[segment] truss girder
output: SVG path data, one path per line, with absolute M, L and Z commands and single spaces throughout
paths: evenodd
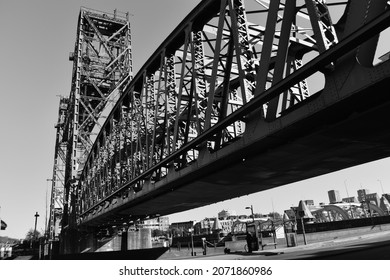
M 68 99 L 64 97 L 61 97 L 59 105 L 58 114 L 58 120 L 56 126 L 56 138 L 54 159 L 53 172 L 51 180 L 50 178 L 51 184 L 50 205 L 48 227 L 48 236 L 50 240 L 54 240 L 58 239 L 60 229 L 55 227 L 57 226 L 61 220 L 63 211 L 64 187 L 65 178 L 66 152 L 67 144 L 64 138 L 64 128 L 65 122 L 68 106 Z
M 81 201 L 78 211 L 81 224 L 86 216 L 99 215 L 100 208 L 114 205 L 118 199 L 136 198 L 146 181 L 154 183 L 168 177 L 171 172 L 176 172 L 192 164 L 207 153 L 212 153 L 236 141 L 246 133 L 246 123 L 249 118 L 259 118 L 265 121 L 272 121 L 313 94 L 306 79 L 309 75 L 295 74 L 303 72 L 304 55 L 313 51 L 320 55 L 338 45 L 337 38 L 326 3 L 320 0 L 248 1 L 233 0 L 203 1 L 167 39 L 145 64 L 121 96 L 95 141 L 80 177 Z M 329 71 L 325 64 L 315 71 Z M 342 2 L 339 9 L 345 8 L 346 2 Z M 101 165 L 105 165 L 107 170 L 101 171 Z M 116 175 L 116 180 L 111 180 L 112 173 Z M 273 92 L 274 87 L 281 90 L 277 93 Z M 111 182 L 111 188 L 106 185 L 107 180 Z
M 307 9 L 311 20 L 314 32 L 314 36 L 319 52 L 323 52 L 328 49 L 332 46 L 338 43 L 338 38 L 330 16 L 329 10 L 326 4 L 326 0 L 305 0 Z

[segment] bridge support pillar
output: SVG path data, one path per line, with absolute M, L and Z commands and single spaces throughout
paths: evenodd
M 130 250 L 145 249 L 152 248 L 151 231 L 151 229 L 150 229 L 143 228 L 136 231 L 129 231 L 127 234 L 127 244 L 128 242 L 127 249 Z
M 81 239 L 80 246 L 80 252 L 84 252 L 83 251 L 91 253 L 91 252 L 95 252 L 98 248 L 98 244 L 97 237 L 94 231 L 89 231 L 85 233 Z
M 67 229 L 62 231 L 61 236 L 60 250 L 60 254 L 70 254 L 79 253 L 80 249 L 79 238 L 79 232 L 75 229 L 71 228 L 67 228 Z
M 127 251 L 128 247 L 128 232 L 129 231 L 126 230 L 122 231 L 121 238 L 121 251 Z

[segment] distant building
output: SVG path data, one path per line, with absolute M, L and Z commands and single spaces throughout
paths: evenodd
M 377 193 L 369 193 L 371 194 L 366 194 L 365 200 L 370 202 L 371 203 L 377 205 L 375 206 L 380 206 L 380 198 Z
M 370 192 L 369 191 L 368 189 L 360 189 L 357 191 L 358 197 L 358 201 L 361 202 L 365 200 L 366 199 L 366 195 Z
M 380 206 L 379 206 L 388 216 L 390 212 L 390 204 L 387 198 L 383 195 L 380 200 Z
M 314 200 L 304 200 L 305 204 L 308 206 L 314 206 Z
M 382 196 L 386 198 L 388 202 L 389 201 L 390 203 L 390 194 L 386 193 L 388 194 L 382 194 Z
M 187 222 L 182 222 L 172 223 L 170 226 L 171 229 L 176 229 L 182 231 L 188 231 L 188 229 L 192 229 L 194 226 L 194 221 L 185 221 Z
M 225 220 L 219 221 L 220 227 L 221 232 L 225 234 L 227 234 L 231 232 L 233 223 L 234 223 L 234 220 L 230 219 Z
M 291 207 L 291 209 L 284 210 L 284 213 L 287 215 L 288 219 L 292 220 L 296 218 L 295 212 L 297 207 Z
M 347 198 L 342 198 L 342 202 L 349 203 L 357 203 L 358 201 L 356 197 L 345 197 Z
M 328 190 L 329 202 L 330 204 L 334 204 L 341 201 L 341 200 L 340 196 L 339 191 L 335 190 L 330 190 L 329 192 Z
M 222 220 L 223 219 L 230 219 L 232 217 L 236 217 L 237 215 L 235 210 L 222 210 L 222 211 L 218 213 L 218 219 Z
M 143 222 L 139 225 L 142 226 L 144 228 L 149 228 L 153 230 L 156 229 L 163 231 L 167 231 L 169 228 L 169 217 L 157 217 L 159 218 L 155 218 L 142 221 Z

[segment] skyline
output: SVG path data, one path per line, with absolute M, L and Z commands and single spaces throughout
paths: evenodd
M 198 4 L 201 0 L 167 0 L 161 2 L 150 0 L 119 0 L 107 1 L 76 0 L 66 1 L 54 0 L 13 1 L 8 0 L 0 2 L 0 32 L 7 43 L 0 44 L 0 52 L 3 56 L 0 71 L 1 93 L 0 126 L 3 132 L 0 142 L 0 167 L 2 178 L 0 190 L 0 216 L 8 225 L 7 229 L 0 232 L 0 236 L 8 236 L 14 238 L 24 238 L 27 232 L 34 228 L 35 212 L 39 212 L 37 230 L 45 230 L 48 213 L 51 183 L 48 179 L 52 177 L 55 140 L 55 125 L 58 115 L 59 95 L 69 96 L 71 83 L 72 63 L 68 61 L 69 52 L 73 51 L 76 38 L 77 20 L 81 6 L 102 11 L 111 12 L 115 9 L 130 13 L 134 75 L 163 41 L 192 9 Z M 350 196 L 362 187 L 380 193 L 382 185 L 385 192 L 390 192 L 390 175 L 388 171 L 390 164 L 390 157 L 381 160 L 279 187 L 254 194 L 233 199 L 177 214 L 169 215 L 171 222 L 201 219 L 211 214 L 217 215 L 221 210 L 231 209 L 244 214 L 247 206 L 253 205 L 255 213 L 268 212 L 272 209 L 279 213 L 302 200 L 311 199 L 318 203 L 327 201 L 327 191 L 332 189 L 339 190 L 341 197 L 346 197 L 346 185 Z
M 365 164 L 345 169 L 335 172 L 315 177 L 250 195 L 237 198 L 192 210 L 190 213 L 202 219 L 208 216 L 201 217 L 202 213 L 213 213 L 215 217 L 221 210 L 234 210 L 238 213 L 243 214 L 250 214 L 246 207 L 253 205 L 253 211 L 256 213 L 266 214 L 274 210 L 281 214 L 292 206 L 297 206 L 300 200 L 313 200 L 316 205 L 322 202 L 326 203 L 329 202 L 328 193 L 329 190 L 338 190 L 341 198 L 344 198 L 353 196 L 357 197 L 357 191 L 362 188 L 367 189 L 372 193 L 378 193 L 381 197 L 383 187 L 384 193 L 390 193 L 390 185 L 389 187 L 390 177 L 386 175 L 386 170 L 390 164 L 390 159 L 386 158 Z M 175 222 L 180 221 L 187 216 L 190 211 L 186 211 L 179 214 L 171 215 L 170 222 Z

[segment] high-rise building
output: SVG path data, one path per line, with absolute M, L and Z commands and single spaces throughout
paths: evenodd
M 331 204 L 333 204 L 341 201 L 340 195 L 338 190 L 330 190 L 329 192 L 328 190 L 329 202 Z
M 156 218 L 150 219 L 142 221 L 140 225 L 140 226 L 144 228 L 157 229 L 163 231 L 167 231 L 169 228 L 169 217 L 158 217 Z
M 389 201 L 390 203 L 390 194 L 388 193 L 383 194 L 381 195 L 387 199 L 387 201 Z
M 366 197 L 366 196 L 369 192 L 369 190 L 367 189 L 360 189 L 357 191 L 358 197 L 358 201 L 360 202 L 365 201 Z
M 347 198 L 342 198 L 342 202 L 351 203 L 357 203 L 358 201 L 356 197 L 345 197 Z
M 368 193 L 370 194 L 366 194 L 365 200 L 370 202 L 370 203 L 374 204 L 378 206 L 380 206 L 380 198 L 377 193 Z
M 314 206 L 314 200 L 304 200 L 305 204 L 308 206 Z

